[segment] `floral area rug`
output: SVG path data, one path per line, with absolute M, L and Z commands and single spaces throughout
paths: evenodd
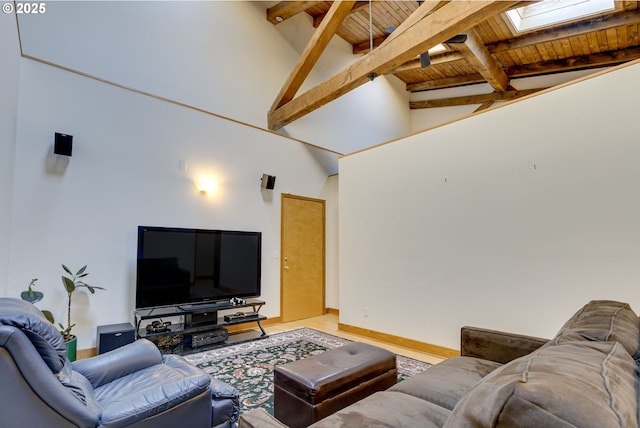
M 350 342 L 349 340 L 307 328 L 303 328 L 271 335 L 267 338 L 184 356 L 190 363 L 203 369 L 212 376 L 233 386 L 240 392 L 241 412 L 260 407 L 273 414 L 273 367 L 308 357 L 343 345 Z M 397 355 L 398 380 L 400 381 L 426 370 L 430 364 Z

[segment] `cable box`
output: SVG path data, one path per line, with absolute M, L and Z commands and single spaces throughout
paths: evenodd
M 219 343 L 226 341 L 228 337 L 228 333 L 226 329 L 222 328 L 217 329 L 202 333 L 192 335 L 191 347 L 195 348 L 201 346 Z
M 232 321 L 245 320 L 250 320 L 258 318 L 258 313 L 256 312 L 247 312 L 245 313 L 241 312 L 237 312 L 237 313 L 224 316 L 224 320 L 228 322 Z

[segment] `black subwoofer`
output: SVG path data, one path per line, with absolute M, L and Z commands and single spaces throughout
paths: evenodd
M 97 327 L 97 332 L 96 347 L 99 355 L 127 344 L 132 343 L 135 339 L 134 327 L 129 323 L 121 323 L 119 324 L 105 325 Z

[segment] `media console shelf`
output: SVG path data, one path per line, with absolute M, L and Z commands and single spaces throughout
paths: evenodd
M 260 322 L 268 318 L 258 313 L 265 302 L 257 299 L 247 299 L 242 303 L 232 303 L 228 301 L 197 305 L 198 304 L 139 309 L 134 311 L 137 338 L 145 338 L 154 342 L 161 352 L 166 353 L 186 354 L 229 345 L 269 337 Z M 225 326 L 256 322 L 260 331 L 254 330 L 226 334 Z M 146 326 L 155 322 L 158 326 L 155 331 L 148 331 Z M 170 325 L 163 326 L 168 318 L 177 318 L 177 322 L 171 321 Z M 233 311 L 219 317 L 218 311 Z M 242 311 L 243 308 L 251 308 L 251 311 Z M 143 326 L 143 321 L 150 321 Z M 242 312 L 244 316 L 235 315 Z

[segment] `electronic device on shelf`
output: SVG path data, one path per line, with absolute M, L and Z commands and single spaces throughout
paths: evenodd
M 236 305 L 242 305 L 246 303 L 246 300 L 239 297 L 234 297 L 230 299 L 230 303 L 235 306 Z
M 191 347 L 194 348 L 198 347 L 212 344 L 221 343 L 227 340 L 228 336 L 228 331 L 223 328 L 216 329 L 205 332 L 191 335 Z
M 189 307 L 194 310 L 198 310 L 197 306 L 215 304 L 219 302 L 235 305 L 244 304 L 245 298 L 261 296 L 261 232 L 195 229 L 143 226 L 138 226 L 138 235 L 135 309 L 170 306 Z
M 168 331 L 170 330 L 169 326 L 172 325 L 170 321 L 163 322 L 165 321 L 158 321 L 156 320 L 146 326 L 146 331 L 151 333 L 164 332 Z
M 259 315 L 257 312 L 236 312 L 235 314 L 231 314 L 227 315 L 224 316 L 224 320 L 228 322 L 232 321 L 256 319 Z

